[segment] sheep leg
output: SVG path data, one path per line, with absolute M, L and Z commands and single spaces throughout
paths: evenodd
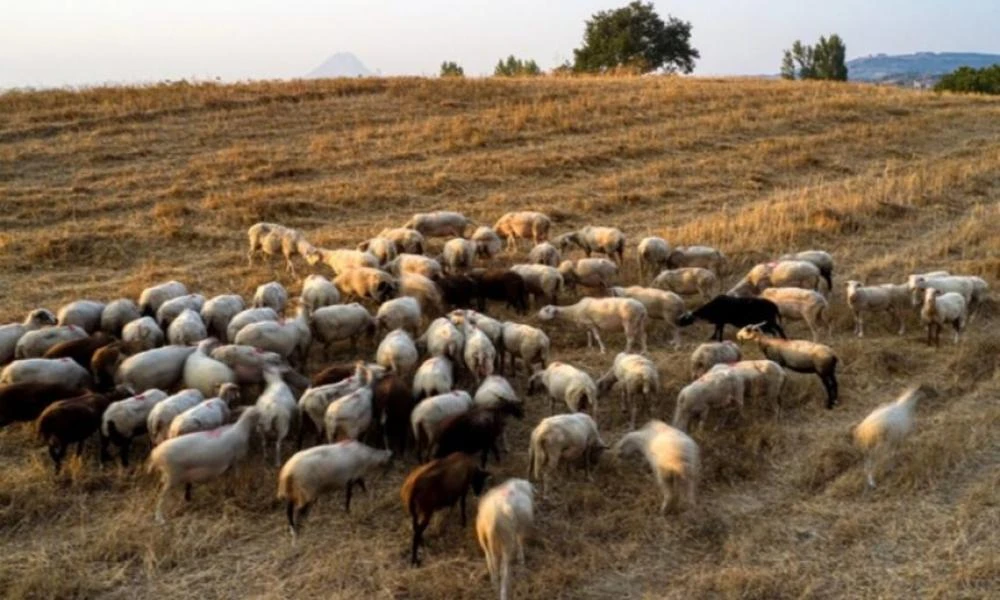
M 854 328 L 853 332 L 857 337 L 862 338 L 864 337 L 863 328 L 863 319 L 860 311 L 853 311 L 854 321 Z
M 118 444 L 119 454 L 120 461 L 123 468 L 128 468 L 129 464 L 129 459 L 131 439 L 126 438 Z
M 184 499 L 189 502 L 192 500 L 192 484 L 188 482 L 185 486 Z
M 874 478 L 874 457 L 869 453 L 865 458 L 865 469 L 867 484 L 869 488 L 874 489 L 876 485 Z
M 171 488 L 170 482 L 164 482 L 158 497 L 155 508 L 155 513 L 154 517 L 156 523 L 161 525 L 165 523 L 165 519 L 163 515 L 163 506 L 165 502 L 167 494 Z
M 724 323 L 717 323 L 713 334 L 710 340 L 718 341 L 721 342 L 723 338 L 724 329 L 725 325 Z
M 56 473 L 58 475 L 61 469 L 62 461 L 66 453 L 66 449 L 64 446 L 53 444 L 48 447 L 50 456 L 54 462 L 55 475 Z
M 350 513 L 350 503 L 352 494 L 352 490 L 354 485 L 357 480 L 353 479 L 348 480 L 345 493 L 345 512 Z
M 430 521 L 429 517 L 425 522 L 421 523 L 417 516 L 413 514 L 412 521 L 413 535 L 412 539 L 411 556 L 411 566 L 419 566 L 418 551 L 419 546 L 423 544 L 422 535 Z
M 280 469 L 281 463 L 281 440 L 277 439 L 275 442 L 275 467 Z
M 290 533 L 294 541 L 297 536 L 296 518 L 296 508 L 294 502 L 290 500 L 286 502 L 286 516 L 288 521 Z
M 596 327 L 592 327 L 591 332 L 598 344 L 601 355 L 606 353 L 606 349 L 599 335 L 598 331 Z M 627 343 L 626 353 L 629 351 L 629 344 Z

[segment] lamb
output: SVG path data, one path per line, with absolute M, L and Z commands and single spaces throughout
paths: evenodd
M 234 384 L 238 381 L 235 372 L 226 364 L 209 355 L 217 344 L 217 340 L 210 338 L 200 342 L 197 346 L 195 351 L 189 355 L 184 364 L 182 376 L 184 388 L 196 389 L 206 397 L 211 397 L 225 384 Z
M 90 336 L 83 338 L 60 343 L 47 350 L 43 357 L 51 359 L 70 358 L 85 368 L 90 368 L 93 356 L 100 349 L 114 342 L 113 338 L 99 331 Z
M 172 280 L 161 284 L 144 289 L 140 295 L 139 300 L 139 307 L 140 311 L 143 316 L 155 317 L 161 305 L 166 302 L 174 298 L 186 295 L 188 291 L 185 285 L 175 280 Z
M 481 226 L 476 229 L 471 238 L 472 242 L 476 245 L 476 256 L 486 259 L 492 259 L 503 249 L 503 242 L 496 232 L 491 228 L 487 226 Z
M 162 346 L 166 340 L 166 335 L 153 318 L 146 316 L 139 319 L 132 321 L 125 325 L 122 331 L 122 341 L 139 351 L 144 351 L 153 349 Z
M 399 289 L 399 282 L 389 274 L 375 268 L 359 267 L 345 270 L 334 278 L 333 282 L 342 296 L 348 298 L 370 298 L 377 302 L 383 302 L 396 296 Z
M 182 412 L 172 420 L 167 433 L 167 439 L 195 432 L 212 430 L 222 426 L 230 419 L 230 406 L 239 399 L 239 388 L 235 384 L 225 383 L 219 387 L 218 396 L 207 399 Z
M 423 399 L 412 411 L 410 421 L 413 434 L 416 445 L 416 452 L 418 459 L 422 460 L 425 454 L 432 455 L 443 425 L 449 418 L 468 411 L 473 407 L 473 402 L 469 394 L 463 391 L 454 391 Z
M 819 250 L 808 250 L 791 254 L 787 254 L 780 257 L 779 260 L 784 261 L 789 260 L 804 261 L 814 264 L 820 271 L 820 273 L 826 283 L 826 289 L 829 291 L 833 289 L 832 278 L 832 274 L 834 267 L 833 257 L 827 252 Z
M 390 273 L 398 277 L 408 273 L 418 274 L 432 280 L 440 278 L 443 274 L 443 269 L 441 263 L 434 259 L 417 254 L 402 253 L 385 265 L 385 270 Z
M 451 391 L 454 383 L 453 362 L 444 356 L 434 356 L 423 362 L 414 375 L 412 388 L 414 399 L 418 400 L 435 395 L 445 394 Z
M 366 490 L 364 477 L 378 467 L 388 467 L 393 453 L 387 450 L 379 450 L 353 440 L 346 440 L 339 443 L 318 446 L 295 453 L 282 467 L 278 479 L 277 498 L 286 502 L 286 513 L 293 541 L 297 538 L 304 519 L 315 501 L 322 494 L 338 489 L 345 489 L 345 510 L 349 513 L 352 491 L 355 484 Z
M 59 400 L 76 397 L 84 393 L 86 388 L 70 386 L 61 383 L 15 383 L 0 386 L 0 429 L 14 422 L 27 422 L 34 421 L 46 407 Z
M 214 297 L 206 301 L 201 310 L 200 315 L 206 327 L 208 335 L 216 338 L 224 342 L 228 342 L 228 328 L 234 318 L 246 309 L 243 298 L 236 294 L 227 294 Z
M 395 244 L 397 254 L 408 253 L 419 255 L 424 253 L 424 236 L 419 232 L 413 229 L 407 228 L 388 228 L 381 231 L 377 237 L 390 240 Z
M 311 313 L 320 308 L 334 305 L 340 303 L 340 294 L 335 285 L 322 275 L 315 274 L 311 274 L 304 280 L 300 297 L 303 304 L 307 309 Z
M 774 302 L 777 306 L 781 317 L 785 320 L 804 320 L 812 333 L 813 341 L 819 341 L 819 327 L 825 325 L 830 333 L 831 324 L 828 317 L 828 303 L 825 297 L 818 292 L 795 287 L 775 287 L 766 289 L 761 292 L 760 297 Z
M 499 587 L 500 600 L 507 600 L 510 593 L 510 562 L 515 551 L 520 563 L 524 564 L 524 541 L 534 526 L 533 502 L 534 490 L 530 483 L 522 479 L 510 479 L 502 484 L 489 490 L 482 498 L 479 503 L 476 526 L 478 540 L 486 558 L 487 568 L 493 585 Z
M 331 355 L 334 342 L 345 339 L 350 339 L 352 353 L 357 349 L 357 340 L 362 336 L 366 336 L 371 339 L 375 337 L 376 325 L 374 319 L 365 307 L 355 302 L 350 304 L 324 307 L 316 310 L 309 318 L 309 326 L 316 341 L 324 344 L 324 351 L 327 356 Z
M 251 305 L 254 308 L 271 308 L 279 315 L 283 314 L 288 302 L 288 294 L 283 285 L 276 281 L 272 281 L 261 285 L 256 288 Z
M 40 358 L 51 348 L 63 342 L 86 338 L 88 334 L 85 330 L 75 325 L 49 327 L 25 332 L 17 341 L 14 350 L 14 357 L 19 360 L 23 359 Z
M 559 267 L 562 260 L 561 254 L 557 248 L 548 242 L 543 242 L 530 249 L 527 259 L 528 264 L 539 264 L 554 267 Z
M 156 521 L 162 524 L 164 520 L 162 508 L 169 491 L 183 484 L 185 488 L 185 499 L 190 501 L 192 485 L 209 481 L 222 475 L 247 454 L 251 432 L 256 428 L 260 413 L 254 406 L 243 411 L 236 423 L 210 431 L 189 434 L 168 440 L 157 446 L 149 457 L 148 472 L 160 471 L 162 486 L 156 505 Z
M 23 323 L 14 323 L 0 326 L 0 365 L 8 363 L 15 358 L 15 349 L 19 340 L 25 333 L 56 324 L 56 315 L 45 309 L 35 309 L 28 314 Z
M 0 371 L 0 384 L 32 383 L 41 384 L 60 384 L 74 388 L 90 388 L 93 382 L 90 372 L 85 368 L 69 358 L 54 359 L 36 358 L 16 360 L 10 363 Z
M 674 269 L 686 267 L 699 267 L 711 270 L 718 275 L 722 275 L 727 259 L 725 255 L 715 248 L 704 246 L 675 247 L 669 254 L 665 264 L 668 269 Z
M 737 339 L 742 342 L 755 341 L 765 357 L 790 370 L 801 373 L 814 373 L 819 377 L 825 388 L 828 396 L 826 408 L 831 409 L 837 404 L 838 386 L 835 372 L 839 359 L 830 347 L 822 344 L 801 340 L 784 340 L 767 337 L 763 332 L 762 325 L 758 324 L 745 327 L 738 332 Z
M 101 428 L 101 459 L 103 463 L 110 458 L 107 450 L 109 443 L 114 443 L 118 449 L 119 458 L 123 467 L 127 468 L 129 464 L 129 453 L 131 442 L 134 438 L 147 432 L 147 421 L 150 413 L 157 404 L 169 397 L 166 392 L 153 388 L 128 398 L 111 403 L 102 415 Z
M 950 324 L 954 329 L 954 343 L 958 344 L 962 332 L 968 320 L 968 312 L 966 300 L 959 292 L 945 292 L 929 286 L 924 292 L 924 302 L 920 312 L 921 321 L 927 326 L 928 335 L 927 339 L 928 345 L 940 346 L 940 334 L 944 324 Z
M 474 458 L 462 453 L 454 453 L 444 458 L 437 459 L 414 469 L 406 478 L 401 489 L 401 498 L 404 507 L 411 518 L 413 533 L 411 551 L 411 565 L 419 566 L 418 550 L 423 541 L 422 536 L 436 511 L 459 504 L 462 527 L 466 525 L 466 498 L 470 487 L 477 496 L 482 493 L 490 473 L 479 466 Z
M 553 243 L 564 253 L 570 245 L 575 244 L 584 250 L 588 259 L 594 251 L 602 252 L 615 261 L 620 267 L 623 263 L 623 257 L 626 240 L 624 233 L 619 229 L 612 227 L 586 226 L 576 231 L 564 234 L 556 238 Z
M 722 363 L 714 365 L 708 372 L 728 371 L 744 380 L 745 405 L 748 398 L 757 405 L 768 405 L 773 407 L 776 419 L 780 420 L 781 414 L 780 396 L 787 378 L 786 373 L 779 364 L 770 360 L 748 360 L 731 363 Z
M 531 211 L 519 211 L 503 214 L 495 223 L 493 228 L 499 236 L 506 238 L 508 252 L 516 251 L 518 239 L 531 239 L 534 245 L 538 245 L 540 241 L 544 241 L 548 239 L 551 222 L 550 218 L 541 212 Z
M 655 480 L 663 495 L 660 513 L 672 511 L 677 507 L 679 499 L 683 498 L 688 505 L 694 505 L 696 488 L 700 474 L 700 451 L 695 441 L 684 432 L 658 420 L 652 420 L 639 430 L 628 433 L 615 444 L 614 452 L 620 459 L 635 454 L 642 454 L 652 469 Z
M 711 409 L 728 409 L 734 407 L 741 411 L 743 407 L 746 390 L 746 384 L 743 378 L 730 370 L 710 371 L 680 390 L 678 395 L 673 422 L 673 427 L 686 432 L 695 420 L 701 421 L 699 428 L 703 429 L 709 413 Z
M 795 287 L 812 290 L 820 290 L 821 272 L 812 262 L 783 260 L 775 262 L 756 264 L 727 294 L 734 296 L 745 296 L 758 294 L 768 287 Z
M 634 429 L 638 411 L 638 403 L 635 397 L 640 395 L 647 406 L 647 410 L 651 411 L 653 395 L 660 392 L 659 372 L 652 361 L 640 355 L 633 354 L 619 353 L 615 358 L 611 369 L 596 382 L 599 393 L 608 393 L 617 382 L 619 384 L 623 407 L 630 413 L 630 428 Z
M 592 378 L 585 372 L 569 364 L 558 361 L 554 361 L 543 370 L 535 373 L 529 378 L 527 391 L 528 395 L 533 395 L 539 390 L 545 391 L 549 398 L 549 414 L 553 413 L 555 400 L 564 402 L 571 412 L 586 412 L 592 414 L 596 422 L 598 411 L 598 389 Z
M 47 445 L 50 456 L 53 460 L 56 474 L 60 472 L 63 459 L 70 444 L 77 443 L 76 455 L 81 456 L 85 440 L 100 428 L 102 415 L 106 408 L 113 402 L 135 394 L 129 386 L 120 386 L 111 392 L 104 394 L 90 392 L 78 397 L 60 400 L 48 406 L 39 416 L 36 424 L 38 436 Z
M 439 317 L 430 323 L 424 334 L 417 339 L 418 347 L 426 349 L 427 354 L 433 357 L 440 356 L 446 357 L 457 363 L 463 358 L 463 351 L 465 340 L 460 330 L 456 327 L 446 317 Z
M 315 266 L 321 263 L 327 266 L 338 276 L 353 269 L 377 269 L 380 263 L 377 257 L 369 252 L 347 249 L 330 250 L 326 249 L 316 249 L 307 256 L 307 261 L 310 265 Z
M 731 341 L 727 340 L 720 342 L 708 342 L 699 345 L 692 354 L 690 359 L 692 380 L 697 379 L 715 365 L 722 363 L 734 363 L 742 359 L 742 354 L 738 345 Z
M 477 225 L 472 220 L 459 213 L 451 211 L 437 211 L 428 213 L 417 213 L 403 225 L 404 228 L 413 229 L 426 237 L 464 237 L 466 227 Z
M 205 398 L 199 390 L 185 389 L 156 403 L 149 412 L 146 419 L 146 429 L 149 435 L 151 443 L 155 446 L 161 443 L 168 438 L 169 429 L 175 417 L 202 402 Z
M 170 344 L 179 345 L 190 345 L 201 341 L 207 338 L 208 334 L 207 329 L 198 312 L 191 309 L 185 309 L 179 316 L 170 323 L 167 332 L 167 338 Z
M 653 280 L 650 286 L 670 291 L 680 295 L 700 295 L 703 300 L 709 299 L 717 294 L 720 286 L 718 277 L 713 271 L 699 267 L 686 267 L 682 268 L 662 270 Z
M 909 299 L 910 291 L 906 284 L 886 284 L 865 286 L 860 281 L 852 280 L 847 282 L 846 293 L 847 303 L 851 310 L 854 317 L 854 332 L 859 338 L 864 336 L 864 324 L 863 313 L 868 312 L 888 312 L 899 324 L 898 335 L 903 335 L 905 331 L 905 322 L 902 316 Z
M 957 293 L 961 295 L 966 304 L 968 314 L 973 314 L 986 296 L 988 291 L 988 285 L 982 278 L 970 276 L 945 276 L 933 277 L 911 276 L 908 283 L 913 291 L 913 305 L 918 306 L 920 297 L 927 288 L 936 289 L 944 293 Z
M 268 351 L 274 352 L 293 363 L 300 362 L 304 364 L 312 337 L 310 330 L 310 320 L 314 321 L 320 312 L 335 307 L 328 307 L 317 311 L 312 318 L 307 320 L 307 312 L 304 306 L 297 307 L 296 317 L 280 323 L 269 321 L 263 321 L 250 324 L 244 327 L 235 335 L 234 343 L 241 345 L 249 345 Z
M 637 340 L 643 353 L 647 353 L 646 333 L 647 311 L 641 302 L 630 298 L 593 298 L 585 297 L 573 305 L 562 307 L 549 305 L 542 308 L 537 315 L 541 321 L 565 321 L 586 329 L 587 333 L 588 349 L 592 347 L 592 338 L 596 339 L 600 353 L 604 354 L 606 350 L 599 334 L 599 329 L 612 331 L 622 329 L 626 337 L 625 353 L 630 351 Z
M 493 374 L 497 355 L 495 347 L 487 335 L 477 328 L 473 326 L 467 320 L 463 323 L 464 347 L 463 353 L 465 366 L 473 376 L 477 385 L 485 378 Z
M 275 467 L 281 467 L 281 444 L 287 437 L 291 430 L 300 426 L 301 417 L 298 409 L 298 405 L 290 389 L 283 379 L 279 370 L 272 368 L 264 368 L 263 375 L 267 385 L 255 404 L 260 416 L 257 424 L 257 428 L 263 442 L 273 439 L 275 446 Z
M 690 326 L 697 320 L 707 321 L 715 325 L 715 330 L 711 339 L 722 342 L 725 325 L 730 324 L 740 327 L 762 322 L 764 330 L 776 333 L 783 338 L 787 337 L 780 325 L 780 314 L 777 305 L 767 299 L 735 297 L 727 295 L 719 295 L 693 311 L 685 313 L 677 320 L 677 324 L 682 327 Z
M 242 311 L 235 315 L 230 321 L 226 329 L 226 340 L 230 343 L 234 342 L 239 332 L 245 327 L 253 323 L 257 323 L 266 321 L 277 322 L 279 317 L 277 313 L 271 308 L 250 308 Z
M 104 303 L 91 300 L 78 300 L 61 307 L 56 315 L 58 324 L 63 326 L 70 325 L 75 325 L 89 334 L 94 332 L 101 328 L 101 316 L 104 312 Z
M 677 320 L 687 311 L 684 302 L 677 294 L 667 291 L 639 286 L 621 287 L 611 287 L 609 291 L 611 297 L 626 298 L 631 298 L 640 302 L 646 309 L 648 318 L 663 322 L 671 338 L 674 349 L 679 348 L 680 344 L 679 330 L 677 326 Z
M 259 222 L 250 227 L 247 232 L 249 243 L 249 248 L 247 256 L 249 266 L 253 266 L 253 257 L 258 252 L 267 256 L 277 255 L 280 251 L 286 261 L 286 270 L 295 275 L 294 264 L 291 260 L 295 253 L 302 253 L 302 248 L 310 246 L 300 231 L 273 223 Z
M 661 271 L 666 264 L 670 253 L 670 248 L 668 243 L 663 239 L 659 237 L 647 237 L 640 240 L 637 249 L 637 253 L 636 257 L 640 280 L 645 279 L 645 268 L 649 267 L 653 273 L 657 273 Z
M 546 479 L 550 478 L 561 462 L 582 462 L 589 480 L 593 481 L 592 468 L 598 464 L 601 455 L 609 446 L 602 440 L 594 420 L 590 415 L 583 413 L 554 415 L 543 419 L 531 432 L 528 459 L 528 480 L 540 481 L 540 497 L 544 497 L 546 489 Z
M 485 299 L 505 302 L 507 307 L 512 308 L 520 314 L 527 313 L 527 290 L 525 282 L 522 276 L 512 271 L 500 269 L 481 270 L 477 269 L 470 272 L 469 276 L 475 283 L 475 287 L 479 300 L 478 310 L 485 311 Z
M 101 313 L 100 322 L 100 330 L 106 333 L 120 338 L 124 327 L 129 323 L 142 317 L 137 304 L 130 299 L 122 298 L 110 302 L 105 306 Z
M 444 301 L 440 289 L 433 281 L 422 275 L 414 273 L 406 273 L 399 278 L 399 295 L 415 298 L 419 303 L 423 313 L 428 315 L 444 313 Z
M 419 360 L 419 355 L 415 343 L 409 334 L 404 329 L 395 329 L 388 334 L 379 345 L 376 351 L 376 362 L 391 372 L 399 374 L 405 378 L 414 370 Z
M 392 240 L 380 237 L 375 237 L 359 244 L 356 249 L 360 251 L 368 252 L 375 256 L 378 260 L 379 265 L 384 265 L 395 258 L 398 253 L 397 246 Z
M 618 266 L 610 260 L 602 258 L 583 258 L 575 262 L 568 260 L 561 262 L 558 268 L 563 277 L 565 286 L 570 290 L 575 290 L 577 285 L 594 289 L 603 294 L 612 284 L 618 273 Z
M 323 438 L 325 430 L 325 418 L 328 407 L 335 400 L 350 394 L 364 386 L 371 386 L 375 374 L 361 361 L 357 361 L 352 367 L 352 374 L 335 383 L 314 385 L 306 390 L 298 401 L 299 413 L 308 417 L 317 433 L 317 443 Z M 301 448 L 304 435 L 304 428 L 300 428 L 299 435 L 299 447 Z
M 162 328 L 167 329 L 170 324 L 186 310 L 190 310 L 199 314 L 205 303 L 205 296 L 198 294 L 188 294 L 173 298 L 164 302 L 156 312 L 156 319 L 158 323 Z
M 543 370 L 548 364 L 551 343 L 549 337 L 540 329 L 527 325 L 509 322 L 503 322 L 501 342 L 497 349 L 500 356 L 500 372 L 503 373 L 503 353 L 509 354 L 511 373 L 515 377 L 517 372 L 516 359 L 520 358 L 524 364 L 526 371 L 531 371 L 534 364 L 539 364 Z
M 880 406 L 874 410 L 852 430 L 855 443 L 865 455 L 864 466 L 868 488 L 876 488 L 874 473 L 879 458 L 891 455 L 912 431 L 914 427 L 914 412 L 918 403 L 922 400 L 938 396 L 936 390 L 925 385 L 916 385 L 908 388 L 894 401 Z
M 470 268 L 473 264 L 478 252 L 478 247 L 475 242 L 461 238 L 454 238 L 447 241 L 444 245 L 440 261 L 443 267 L 450 272 L 454 273 L 462 270 Z
M 138 353 L 127 358 L 119 365 L 114 377 L 116 382 L 126 384 L 138 390 L 155 389 L 171 390 L 182 381 L 184 366 L 188 357 L 195 351 L 196 347 L 180 346 L 166 346 Z
M 537 264 L 522 264 L 513 266 L 509 269 L 524 279 L 527 291 L 532 297 L 532 303 L 536 305 L 541 297 L 548 302 L 555 305 L 558 301 L 558 296 L 564 286 L 563 276 L 556 267 Z
M 380 331 L 391 331 L 397 329 L 404 329 L 414 336 L 418 335 L 422 319 L 421 305 L 416 298 L 409 296 L 403 296 L 381 303 L 375 316 L 376 334 Z

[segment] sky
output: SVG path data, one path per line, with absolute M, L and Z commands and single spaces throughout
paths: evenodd
M 572 49 L 580 44 L 585 20 L 598 11 L 626 4 L 628 0 L 268 0 L 3 0 L 0 9 L 0 87 L 37 87 L 156 81 L 181 78 L 230 80 L 302 77 L 334 52 L 352 52 L 370 69 L 386 75 L 435 75 L 444 59 L 459 62 L 468 75 L 489 74 L 499 58 L 510 54 L 534 59 L 545 69 L 572 58 Z M 782 51 L 796 39 L 811 43 L 822 34 L 839 33 L 846 43 L 848 58 L 878 53 L 898 54 L 919 51 L 1000 52 L 1000 0 L 844 0 L 820 3 L 809 0 L 678 0 L 653 2 L 661 17 L 669 14 L 693 23 L 693 45 L 702 53 L 694 74 L 727 75 L 777 73 Z

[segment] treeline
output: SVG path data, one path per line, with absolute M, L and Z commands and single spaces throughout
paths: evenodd
M 961 67 L 955 71 L 943 77 L 935 86 L 935 91 L 946 91 L 970 93 L 979 93 L 995 95 L 1000 95 L 1000 64 L 996 64 L 979 69 L 968 67 Z

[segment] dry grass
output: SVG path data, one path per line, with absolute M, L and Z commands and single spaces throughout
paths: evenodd
M 19 319 L 27 310 L 83 297 L 135 296 L 148 283 L 174 277 L 207 294 L 232 290 L 249 295 L 257 284 L 276 278 L 296 289 L 280 262 L 248 269 L 244 260 L 245 226 L 265 218 L 304 229 L 317 244 L 351 245 L 419 210 L 449 206 L 487 223 L 507 209 L 540 208 L 555 216 L 560 231 L 595 221 L 623 226 L 632 241 L 652 232 L 677 243 L 717 244 L 741 267 L 779 252 L 821 246 L 836 254 L 839 278 L 898 279 L 909 270 L 943 267 L 1000 280 L 1000 103 L 986 99 L 844 85 L 644 78 L 580 80 L 376 80 L 168 86 L 4 94 L 0 100 L 0 321 Z M 928 349 L 915 328 L 899 340 L 876 318 L 865 342 L 849 337 L 850 321 L 839 288 L 834 296 L 836 333 L 832 343 L 842 358 L 842 407 L 825 412 L 817 380 L 795 374 L 781 424 L 753 411 L 733 428 L 701 434 L 706 473 L 697 507 L 679 517 L 661 518 L 647 470 L 605 461 L 594 484 L 567 480 L 538 510 L 538 531 L 514 590 L 518 598 L 721 598 L 882 597 L 985 598 L 999 595 L 1000 384 L 997 304 L 988 304 L 959 348 Z M 313 511 L 298 548 L 290 547 L 274 492 L 275 471 L 255 456 L 232 476 L 196 490 L 192 505 L 172 504 L 167 527 L 151 523 L 155 483 L 142 472 L 97 471 L 92 455 L 56 480 L 27 426 L 0 431 L 0 585 L 5 597 L 185 597 L 485 598 L 492 595 L 474 536 L 451 520 L 431 537 L 423 569 L 406 567 L 408 525 L 397 496 L 402 467 L 377 483 L 348 519 L 334 497 Z M 877 490 L 865 493 L 857 455 L 846 437 L 852 424 L 914 380 L 930 382 L 945 393 L 919 410 L 919 428 Z M 667 385 L 655 413 L 668 420 L 687 371 L 687 354 L 709 331 L 686 331 L 683 352 L 653 351 Z M 528 428 L 544 415 L 543 401 L 531 400 L 526 421 L 513 427 L 514 454 L 497 469 L 499 476 L 524 475 Z M 602 372 L 610 359 L 582 352 L 580 334 L 555 334 L 555 357 Z M 601 419 L 612 442 L 624 431 L 613 402 L 604 402 Z M 626 278 L 636 277 L 631 254 Z

